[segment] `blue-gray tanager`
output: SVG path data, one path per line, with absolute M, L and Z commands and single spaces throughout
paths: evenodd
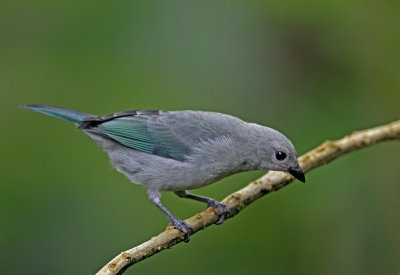
M 192 111 L 149 111 L 145 110 L 125 111 L 99 117 L 69 109 L 45 105 L 25 105 L 24 108 L 66 120 L 76 124 L 78 128 L 99 144 L 109 156 L 115 168 L 133 182 L 144 186 L 147 190 L 148 198 L 169 217 L 172 225 L 183 233 L 188 242 L 191 226 L 179 219 L 168 211 L 161 202 L 161 191 L 172 191 L 180 197 L 193 199 L 207 203 L 207 206 L 216 208 L 219 219 L 217 223 L 222 223 L 230 208 L 216 200 L 188 193 L 187 190 L 198 188 L 212 183 L 220 179 L 239 172 L 253 170 L 268 169 L 288 172 L 300 181 L 305 182 L 304 174 L 298 163 L 296 150 L 290 140 L 276 130 L 253 123 L 248 123 L 229 115 L 214 112 Z

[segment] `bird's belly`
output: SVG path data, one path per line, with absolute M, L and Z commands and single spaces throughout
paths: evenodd
M 145 183 L 146 187 L 162 191 L 179 191 L 195 189 L 211 184 L 223 177 L 217 176 L 211 173 L 202 173 L 202 171 L 188 165 L 179 165 L 178 167 L 174 165 L 168 168 L 161 172 L 162 176 L 153 179 Z
M 199 188 L 212 183 L 220 179 L 233 174 L 233 171 L 225 172 L 221 169 L 217 169 L 212 165 L 200 165 L 189 162 L 183 162 L 172 159 L 157 156 L 127 148 L 105 139 L 88 134 L 100 144 L 103 149 L 107 152 L 114 167 L 134 183 L 142 185 L 149 189 L 164 191 L 179 191 Z
M 161 190 L 170 191 L 179 191 L 195 189 L 200 188 L 213 183 L 234 173 L 222 173 L 219 171 L 213 171 L 213 169 L 209 169 L 205 170 L 198 167 L 190 167 L 190 164 L 189 167 L 181 167 L 181 169 L 177 169 L 177 173 L 175 177 L 171 177 L 171 180 L 165 180 L 156 184 Z
M 143 185 L 148 189 L 163 191 L 178 191 L 194 189 L 202 187 L 212 183 L 220 179 L 229 175 L 230 174 L 221 173 L 208 168 L 196 166 L 190 163 L 187 163 L 165 158 L 152 156 L 149 158 L 146 153 L 140 153 L 133 158 L 121 158 L 121 154 L 116 157 L 110 156 L 112 162 L 118 171 L 122 173 L 133 182 L 139 184 Z
M 195 178 L 186 178 L 186 180 L 180 182 L 176 181 L 166 182 L 160 186 L 163 186 L 161 190 L 170 191 L 179 191 L 196 189 L 213 183 L 218 180 L 217 179 L 213 180 L 214 179 L 207 179 L 209 180 L 204 179 L 200 180 Z

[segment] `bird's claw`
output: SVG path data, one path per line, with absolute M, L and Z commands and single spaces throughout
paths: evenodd
M 224 221 L 227 213 L 228 214 L 230 212 L 230 208 L 227 206 L 213 199 L 210 199 L 208 203 L 207 207 L 212 207 L 216 209 L 217 209 L 217 215 L 219 218 L 216 224 L 222 224 Z
M 193 230 L 192 226 L 188 224 L 184 221 L 177 218 L 173 219 L 171 219 L 170 225 L 175 227 L 177 229 L 183 233 L 184 237 L 184 241 L 187 242 L 190 240 L 190 234 Z

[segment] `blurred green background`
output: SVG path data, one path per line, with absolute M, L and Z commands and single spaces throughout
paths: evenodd
M 301 155 L 328 139 L 336 139 L 353 131 L 389 122 L 400 118 L 400 1 L 276 1 L 17 1 L 8 0 L 0 3 L 0 109 L 2 128 L 0 138 L 1 165 L 0 194 L 0 274 L 93 274 L 119 252 L 141 243 L 165 228 L 168 222 L 165 216 L 147 200 L 144 188 L 131 183 L 109 165 L 106 155 L 82 133 L 66 122 L 16 108 L 22 104 L 37 103 L 60 105 L 99 115 L 127 109 L 195 109 L 223 112 L 278 129 L 290 137 Z M 388 142 L 346 156 L 307 174 L 307 184 L 295 183 L 258 201 L 222 226 L 213 226 L 195 235 L 188 244 L 182 244 L 133 266 L 126 274 L 395 274 L 400 271 L 400 198 L 399 165 L 400 143 Z M 262 175 L 262 170 L 233 176 L 194 192 L 220 199 Z M 204 205 L 165 193 L 162 198 L 167 207 L 182 219 L 203 209 Z

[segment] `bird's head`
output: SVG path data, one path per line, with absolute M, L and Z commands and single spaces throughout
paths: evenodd
M 288 172 L 297 179 L 305 183 L 305 177 L 303 172 L 298 162 L 297 154 L 295 149 L 293 145 L 289 139 L 279 132 L 270 128 L 266 127 L 262 127 L 262 135 L 258 137 L 259 142 L 257 146 L 257 155 L 259 159 L 259 169 L 274 170 Z

